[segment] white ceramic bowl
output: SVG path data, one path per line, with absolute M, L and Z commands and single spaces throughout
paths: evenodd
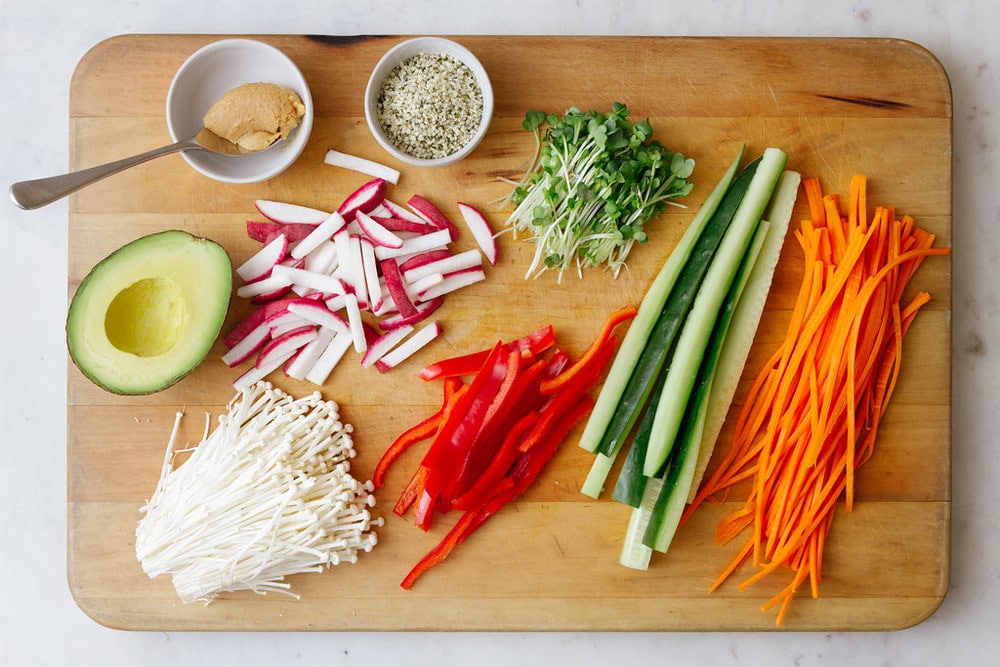
M 474 150 L 486 133 L 492 118 L 494 100 L 490 80 L 480 61 L 467 49 L 454 41 L 437 37 L 418 37 L 401 42 L 389 50 L 374 67 L 366 88 L 364 104 L 367 123 L 371 132 L 380 145 L 392 156 L 408 164 L 427 167 L 443 166 L 461 160 Z M 462 62 L 473 72 L 480 88 L 483 102 L 482 119 L 475 133 L 463 147 L 447 156 L 434 158 L 421 158 L 408 154 L 393 144 L 377 119 L 377 105 L 384 81 L 395 68 L 407 59 L 422 53 L 447 54 Z
M 307 143 L 313 124 L 313 104 L 310 90 L 300 70 L 288 56 L 273 46 L 251 39 L 234 38 L 213 42 L 193 53 L 177 71 L 168 92 L 166 114 L 169 132 L 175 141 L 190 137 L 202 127 L 204 115 L 217 99 L 228 91 L 245 83 L 264 82 L 278 84 L 296 92 L 305 104 L 306 111 L 300 124 L 286 139 L 259 153 L 236 156 L 219 155 L 204 151 L 186 151 L 181 154 L 192 167 L 204 175 L 221 182 L 243 184 L 260 182 L 280 174 L 298 158 Z

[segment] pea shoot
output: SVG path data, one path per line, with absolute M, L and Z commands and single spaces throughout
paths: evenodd
M 672 153 L 653 137 L 653 129 L 648 120 L 635 122 L 629 121 L 630 109 L 617 101 L 610 112 L 604 114 L 572 107 L 561 116 L 532 109 L 526 113 L 522 126 L 536 137 L 536 151 L 531 168 L 506 198 L 516 206 L 505 224 L 516 234 L 525 232 L 536 245 L 534 258 L 524 278 L 536 277 L 546 270 L 557 270 L 560 282 L 563 272 L 575 266 L 582 279 L 583 269 L 603 265 L 617 277 L 633 245 L 648 242 L 645 226 L 674 200 L 688 194 L 693 185 L 687 180 L 694 170 L 694 161 L 678 153 Z

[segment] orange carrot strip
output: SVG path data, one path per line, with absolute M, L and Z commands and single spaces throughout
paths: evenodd
M 917 226 L 911 216 L 897 217 L 893 207 L 877 207 L 869 219 L 865 176 L 853 176 L 845 209 L 835 194 L 823 194 L 818 179 L 802 180 L 810 215 L 794 233 L 803 251 L 803 277 L 784 340 L 755 376 L 737 418 L 731 447 L 721 454 L 682 516 L 683 522 L 704 501 L 730 491 L 737 483 L 750 482 L 745 503 L 722 518 L 716 526 L 715 540 L 724 544 L 743 532 L 750 532 L 743 547 L 710 587 L 713 591 L 750 559 L 757 570 L 738 585 L 742 591 L 782 567 L 793 571 L 790 582 L 760 607 L 764 612 L 778 606 L 776 625 L 782 625 L 799 588 L 808 580 L 811 595 L 819 598 L 824 548 L 841 498 L 847 511 L 856 503 L 856 469 L 870 458 L 881 418 L 896 387 L 901 369 L 903 339 L 919 310 L 931 299 L 927 292 L 919 292 L 906 306 L 901 304 L 903 292 L 925 258 L 950 252 L 933 246 L 935 238 Z

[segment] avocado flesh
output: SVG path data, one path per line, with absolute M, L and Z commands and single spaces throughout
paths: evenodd
M 111 392 L 131 395 L 152 393 L 170 386 L 194 370 L 205 358 L 219 334 L 227 314 L 232 290 L 232 264 L 225 250 L 214 241 L 195 237 L 183 231 L 172 230 L 144 236 L 121 247 L 96 265 L 80 285 L 71 302 L 66 324 L 69 353 L 79 370 L 94 383 Z

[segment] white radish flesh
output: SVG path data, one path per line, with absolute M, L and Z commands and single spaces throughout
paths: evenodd
M 284 259 L 288 248 L 288 240 L 283 234 L 279 234 L 276 238 L 264 246 L 235 270 L 238 276 L 247 282 L 252 282 L 263 278 L 269 275 L 274 267 Z
M 495 266 L 498 258 L 498 251 L 497 242 L 493 230 L 485 216 L 476 208 L 467 203 L 459 202 L 457 206 L 467 226 L 486 257 L 491 266 Z
M 326 164 L 347 169 L 385 180 L 393 184 L 397 184 L 401 173 L 395 169 L 377 162 L 331 149 L 327 151 L 324 160 Z
M 329 212 L 291 203 L 268 200 L 258 200 L 254 203 L 258 211 L 265 217 L 274 222 L 286 224 L 300 223 L 317 225 L 321 223 L 329 216 Z

